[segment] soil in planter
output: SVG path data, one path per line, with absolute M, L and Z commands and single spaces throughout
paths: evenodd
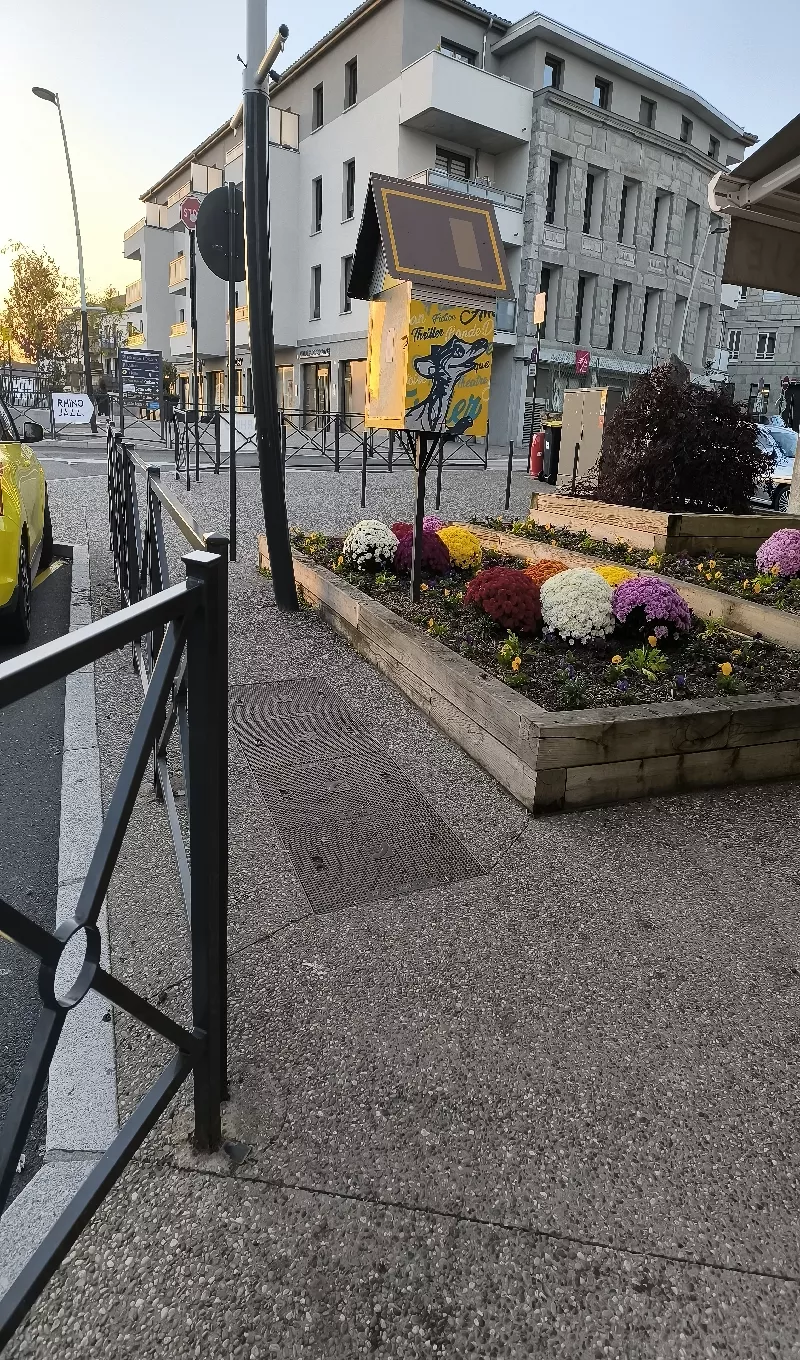
M 612 543 L 563 528 L 501 518 L 473 522 L 538 542 L 564 548 L 636 568 L 645 568 L 664 575 L 800 615 L 800 577 L 788 578 L 759 573 L 753 558 L 738 558 L 716 554 L 704 557 L 655 553 L 645 549 L 632 548 L 622 541 Z
M 555 711 L 784 690 L 800 690 L 800 655 L 758 638 L 747 638 L 714 624 L 697 623 L 685 639 L 651 648 L 645 638 L 618 634 L 584 645 L 567 643 L 556 635 L 517 636 L 494 624 L 481 612 L 464 604 L 463 593 L 474 572 L 451 571 L 446 577 L 425 577 L 420 605 L 410 603 L 408 577 L 389 572 L 365 573 L 348 570 L 342 559 L 343 539 L 293 530 L 293 545 L 346 581 L 545 708 Z M 520 561 L 484 550 L 482 566 L 504 565 L 519 569 Z

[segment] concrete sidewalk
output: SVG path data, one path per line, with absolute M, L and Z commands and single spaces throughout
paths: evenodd
M 240 484 L 240 561 L 231 568 L 231 685 L 267 681 L 275 694 L 297 677 L 324 680 L 479 862 L 480 877 L 327 913 L 314 913 L 235 737 L 231 738 L 231 1132 L 253 1149 L 234 1177 L 221 1161 L 197 1162 L 187 1145 L 187 1100 L 178 1101 L 102 1208 L 6 1353 L 69 1360 L 103 1357 L 390 1357 L 675 1357 L 800 1355 L 800 1156 L 796 1135 L 800 1041 L 800 957 L 796 916 L 798 785 L 789 783 L 678 797 L 533 821 L 310 611 L 281 615 L 254 563 L 259 511 L 255 479 Z M 162 810 L 146 787 L 138 801 L 108 901 L 113 970 L 181 1017 L 187 1006 L 187 937 Z M 121 763 L 139 699 L 126 653 L 97 666 L 97 707 L 106 802 Z M 295 473 L 286 479 L 291 521 L 331 530 L 359 519 L 357 474 Z M 85 501 L 91 530 L 94 613 L 118 606 L 107 548 L 104 485 L 60 482 L 53 500 L 61 538 Z M 166 1053 L 131 1021 L 115 1022 L 121 1115 L 155 1074 Z M 499 510 L 504 475 L 450 472 L 443 509 L 452 516 Z M 403 473 L 370 482 L 367 516 L 408 517 L 411 479 Z M 186 498 L 200 522 L 225 527 L 225 480 L 208 476 Z M 530 484 L 515 476 L 513 506 L 522 511 Z M 181 545 L 169 538 L 176 569 Z

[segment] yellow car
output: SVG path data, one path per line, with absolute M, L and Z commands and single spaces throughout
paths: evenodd
M 18 643 L 26 644 L 30 635 L 32 584 L 37 572 L 51 563 L 53 549 L 53 539 L 44 470 L 28 445 L 44 438 L 42 426 L 26 420 L 23 433 L 25 442 L 21 442 L 13 419 L 5 403 L 0 398 L 0 628 L 5 636 Z

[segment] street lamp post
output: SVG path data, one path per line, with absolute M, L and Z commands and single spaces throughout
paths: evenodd
M 82 342 L 85 380 L 87 395 L 93 400 L 93 393 L 85 281 L 82 245 L 75 188 L 64 122 L 58 94 L 42 87 L 33 87 L 32 92 L 35 96 L 47 102 L 54 104 L 57 109 L 60 122 L 73 208 L 76 236 L 79 278 Z M 91 421 L 92 433 L 97 433 L 96 417 L 93 410 Z
M 678 359 L 683 360 L 683 347 L 690 305 L 702 261 L 704 257 L 708 242 L 712 234 L 723 234 L 727 232 L 727 227 L 723 225 L 712 228 L 710 220 L 702 248 L 698 254 L 697 261 L 691 279 L 683 315 L 677 353 Z

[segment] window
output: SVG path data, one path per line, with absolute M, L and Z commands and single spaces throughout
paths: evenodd
M 543 266 L 541 270 L 539 292 L 545 293 L 545 316 L 542 325 L 543 331 L 546 327 L 549 301 L 549 295 L 551 276 L 551 269 L 547 266 Z
M 629 190 L 629 185 L 623 184 L 621 195 L 619 220 L 618 227 L 618 242 L 623 244 L 625 233 L 626 218 Z
M 312 267 L 311 274 L 311 320 L 320 319 L 321 309 L 321 266 L 317 265 Z
M 184 324 L 185 320 L 185 308 L 180 308 L 179 311 L 179 322 Z
M 313 234 L 320 232 L 322 227 L 322 176 L 312 179 L 312 225 L 311 230 Z
M 711 135 L 709 143 L 709 156 L 712 160 L 717 161 L 719 160 L 720 145 L 720 140 L 712 136 Z
M 545 223 L 549 224 L 553 224 L 555 220 L 559 171 L 559 163 L 556 159 L 551 159 L 550 163 L 546 207 Z
M 661 200 L 660 196 L 656 196 L 654 203 L 654 209 L 652 221 L 650 243 L 650 252 L 654 251 L 658 224 L 659 210 Z
M 693 125 L 692 121 L 685 117 L 681 117 L 680 142 L 691 145 L 692 139 Z
M 342 314 L 350 313 L 352 309 L 352 302 L 347 292 L 354 255 L 350 254 L 343 257 L 341 263 L 341 303 L 340 310 Z
M 645 295 L 642 317 L 642 325 L 638 351 L 640 355 L 646 355 L 650 357 L 656 346 L 657 330 L 659 314 L 659 290 L 647 289 Z
M 354 58 L 345 64 L 345 85 L 344 108 L 351 108 L 357 101 L 357 58 Z
M 682 241 L 681 254 L 680 259 L 689 265 L 693 259 L 697 234 L 699 217 L 699 205 L 691 202 L 687 202 Z
M 744 300 L 747 296 L 748 288 L 747 286 L 742 286 L 740 294 L 740 300 Z
M 704 368 L 706 361 L 710 332 L 712 315 L 712 308 L 707 304 L 701 304 L 698 310 L 698 316 L 694 355 L 694 365 L 697 370 Z
M 471 161 L 468 156 L 437 146 L 435 160 L 435 168 L 441 170 L 450 177 L 466 180 L 470 179 Z
M 343 220 L 348 221 L 354 217 L 355 203 L 355 158 L 345 162 L 343 166 Z
M 656 110 L 656 102 L 652 100 L 642 97 L 640 101 L 639 124 L 651 128 L 655 128 Z
M 670 210 L 671 194 L 660 190 L 655 196 L 650 243 L 650 251 L 656 254 L 664 255 L 666 251 Z
M 728 334 L 728 340 L 727 347 L 729 358 L 733 360 L 738 359 L 739 355 L 741 340 L 741 329 L 733 329 Z
M 581 338 L 583 323 L 583 314 L 586 290 L 586 277 L 581 275 L 578 281 L 574 333 L 574 344 L 579 346 Z
M 776 332 L 766 332 L 758 334 L 756 350 L 756 358 L 759 360 L 770 360 L 774 358 L 776 342 Z
M 586 188 L 584 204 L 583 225 L 583 233 L 588 235 L 591 231 L 592 221 L 592 209 L 595 181 L 595 177 L 593 173 L 587 173 Z
M 671 348 L 674 353 L 682 358 L 682 340 L 684 333 L 688 301 L 686 296 L 676 296 L 670 338 Z
M 611 91 L 612 87 L 610 82 L 597 76 L 594 83 L 593 102 L 595 106 L 604 109 L 609 109 L 611 106 Z
M 312 90 L 312 130 L 315 130 L 322 126 L 324 119 L 323 85 L 319 84 Z
M 612 292 L 607 345 L 608 349 L 614 349 L 615 331 L 617 314 L 619 299 L 620 286 L 616 281 L 613 285 Z
M 450 57 L 463 63 L 475 66 L 477 61 L 477 52 L 461 45 L 446 38 L 442 37 L 440 45 L 441 52 Z
M 543 83 L 544 87 L 550 87 L 557 90 L 562 89 L 564 64 L 562 60 L 549 54 L 545 56 Z

